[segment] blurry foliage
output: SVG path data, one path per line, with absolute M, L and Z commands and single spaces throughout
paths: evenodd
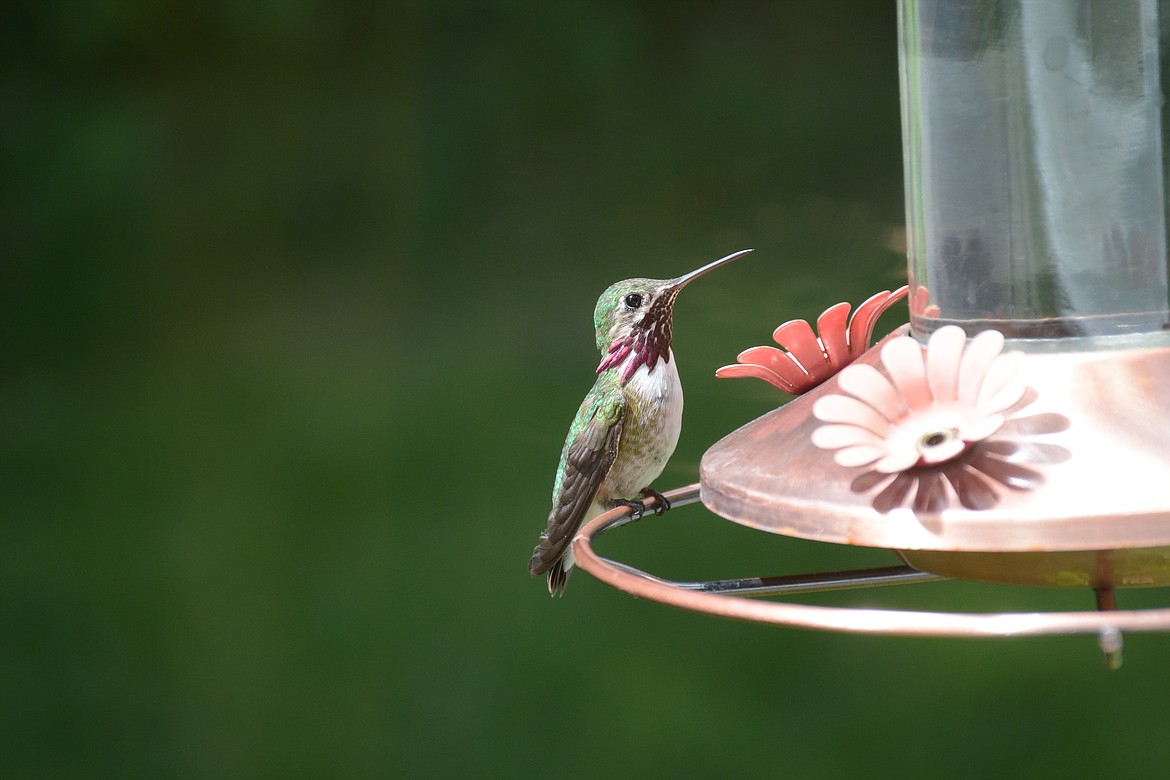
M 1165 637 L 1130 637 L 1125 669 L 1106 675 L 1090 639 L 968 643 L 829 636 L 714 621 L 634 601 L 578 573 L 565 599 L 552 603 L 524 567 L 544 519 L 560 440 L 597 363 L 588 323 L 596 294 L 623 275 L 672 276 L 746 245 L 757 253 L 688 290 L 678 308 L 676 344 L 688 400 L 683 440 L 659 487 L 690 483 L 710 442 L 782 401 L 762 384 L 714 381 L 713 371 L 787 319 L 900 284 L 901 169 L 892 2 L 453 2 L 74 3 L 10 2 L 0 33 L 0 247 L 0 402 L 4 430 L 0 452 L 0 767 L 6 777 L 463 776 L 572 775 L 862 777 L 896 765 L 904 777 L 1135 775 L 1167 764 Z M 604 550 L 670 576 L 736 576 L 885 563 L 885 555 L 762 537 L 694 508 L 608 536 Z M 1041 594 L 949 584 L 902 595 L 827 596 L 827 602 L 985 609 L 1086 606 L 1088 594 Z

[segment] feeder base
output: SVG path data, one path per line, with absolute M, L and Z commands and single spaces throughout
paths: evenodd
M 1028 586 L 1078 588 L 1124 588 L 1170 586 L 1170 547 L 1145 548 L 1095 551 L 974 553 L 924 550 L 905 550 L 897 552 L 905 563 L 918 570 L 949 578 Z

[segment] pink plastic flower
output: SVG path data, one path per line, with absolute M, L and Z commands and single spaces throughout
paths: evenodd
M 757 346 L 741 352 L 737 357 L 739 363 L 719 368 L 716 372 L 717 377 L 757 377 L 790 394 L 799 395 L 819 385 L 840 371 L 868 349 L 876 321 L 888 308 L 907 294 L 908 287 L 904 286 L 892 292 L 884 291 L 872 296 L 859 306 L 850 320 L 850 303 L 843 302 L 826 309 L 817 320 L 817 334 L 806 320 L 791 320 L 777 327 L 772 337 L 783 349 L 767 346 Z
M 835 462 L 844 467 L 868 466 L 873 472 L 892 474 L 914 468 L 940 465 L 959 457 L 976 444 L 995 434 L 1006 421 L 1006 413 L 1022 399 L 1027 388 L 1020 378 L 1023 352 L 1003 353 L 1004 337 L 996 330 L 983 331 L 967 343 L 965 332 L 957 326 L 943 326 L 930 337 L 925 352 L 916 340 L 907 336 L 891 339 L 881 348 L 881 361 L 889 378 L 870 365 L 851 366 L 842 371 L 837 382 L 844 394 L 829 394 L 816 401 L 812 413 L 825 424 L 814 430 L 812 440 L 816 446 L 834 451 Z

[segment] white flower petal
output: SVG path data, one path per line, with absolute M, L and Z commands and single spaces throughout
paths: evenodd
M 992 437 L 1006 422 L 1005 412 L 1017 404 L 1028 389 L 1021 378 L 1023 354 L 1003 352 L 1005 340 L 1002 334 L 988 329 L 968 342 L 962 328 L 944 325 L 931 336 L 925 348 L 909 336 L 890 339 L 881 349 L 882 372 L 871 365 L 849 365 L 837 375 L 839 393 L 825 395 L 813 405 L 813 415 L 824 423 L 811 434 L 815 446 L 834 451 L 833 458 L 841 466 L 867 466 L 877 473 L 890 474 L 949 462 L 963 455 L 971 444 Z
M 890 421 L 896 421 L 906 413 L 906 408 L 897 390 L 881 372 L 871 365 L 854 363 L 843 369 L 838 375 L 838 387 L 842 390 L 870 405 Z
M 984 413 L 997 413 L 1006 412 L 1021 401 L 1029 388 L 1022 379 L 1016 379 L 1001 390 L 985 404 L 980 403 L 979 412 Z
M 923 409 L 931 404 L 930 390 L 927 381 L 922 348 L 918 342 L 909 336 L 903 336 L 889 340 L 881 350 L 881 361 L 888 371 L 890 378 L 901 394 L 907 406 L 912 410 Z
M 889 429 L 889 422 L 869 404 L 850 396 L 831 394 L 822 397 L 814 404 L 813 411 L 814 416 L 825 422 L 859 426 L 881 436 Z
M 985 330 L 978 334 L 968 343 L 960 364 L 958 394 L 959 401 L 964 404 L 974 406 L 990 366 L 1001 353 L 1004 345 L 1004 336 L 996 330 Z
M 894 473 L 904 471 L 914 466 L 918 462 L 918 457 L 917 453 L 898 453 L 894 454 L 888 454 L 876 462 L 872 466 L 873 470 L 883 473 Z
M 950 404 L 958 399 L 957 390 L 959 378 L 959 367 L 966 343 L 966 335 L 961 327 L 950 325 L 941 328 L 932 334 L 928 342 L 926 362 L 929 385 L 935 403 Z
M 972 443 L 984 440 L 998 431 L 1004 425 L 1005 417 L 1001 414 L 993 414 L 985 416 L 980 415 L 961 427 L 961 438 L 968 443 Z
M 820 426 L 812 432 L 811 440 L 814 445 L 823 449 L 838 449 L 851 446 L 863 445 L 880 446 L 882 438 L 867 429 L 852 425 L 840 425 L 830 424 Z
M 1017 403 L 1026 391 L 1026 387 L 1020 376 L 1025 357 L 1024 353 L 1018 351 L 1003 354 L 993 362 L 988 371 L 978 395 L 976 406 L 979 410 L 991 413 L 1004 411 Z
M 870 446 L 857 446 L 847 448 L 837 451 L 834 455 L 835 462 L 842 467 L 853 467 L 869 465 L 880 458 L 885 454 L 881 448 Z

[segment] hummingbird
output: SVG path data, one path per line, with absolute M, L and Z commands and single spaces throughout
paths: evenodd
M 572 423 L 561 454 L 553 488 L 551 512 L 529 564 L 530 575 L 546 574 L 550 596 L 562 596 L 574 564 L 570 542 L 583 522 L 618 506 L 632 507 L 639 518 L 646 511 L 641 499 L 655 496 L 657 515 L 669 508 L 669 503 L 649 485 L 661 474 L 679 439 L 683 404 L 682 389 L 672 349 L 672 311 L 679 292 L 691 281 L 752 251 L 745 248 L 679 277 L 665 280 L 642 278 L 625 279 L 608 287 L 599 298 L 594 313 L 597 347 L 602 355 L 594 385 L 584 399 Z

